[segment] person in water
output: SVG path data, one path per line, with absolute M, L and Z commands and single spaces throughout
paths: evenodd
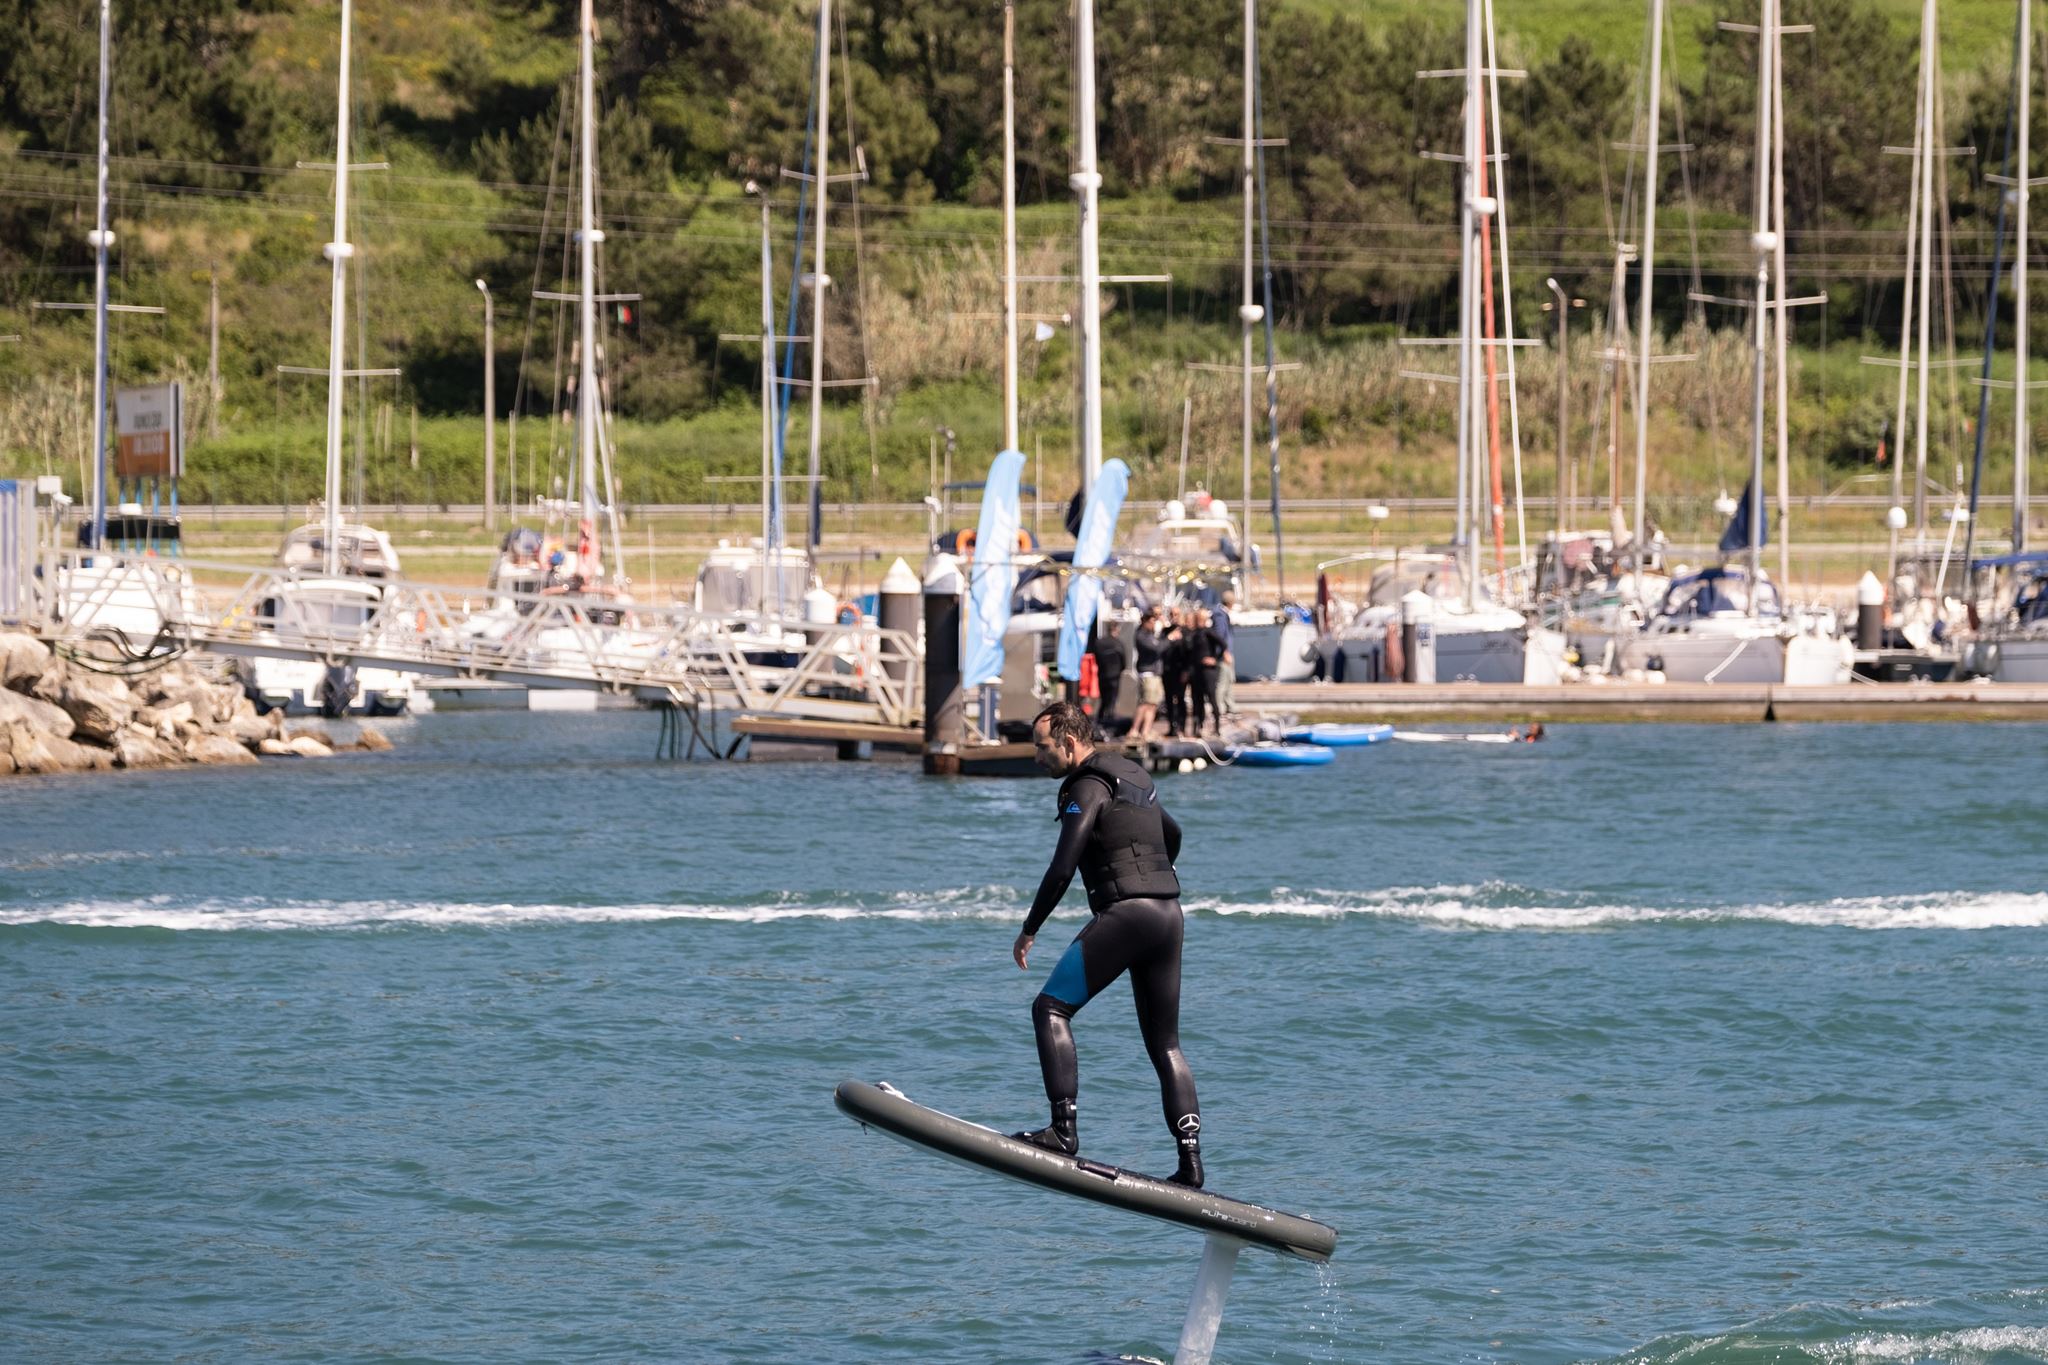
M 1013 948 L 1014 962 L 1025 971 L 1036 934 L 1067 891 L 1077 869 L 1082 873 L 1093 917 L 1066 949 L 1031 1007 L 1034 1030 L 1052 1117 L 1047 1128 L 1013 1135 L 1039 1147 L 1073 1156 L 1079 1150 L 1077 1123 L 1078 1069 L 1070 1021 L 1076 1012 L 1128 970 L 1144 1044 L 1159 1077 L 1166 1121 L 1178 1148 L 1179 1166 L 1169 1180 L 1198 1189 L 1203 1183 L 1196 1085 L 1179 1045 L 1178 1024 L 1184 920 L 1173 862 L 1181 846 L 1181 830 L 1161 805 L 1147 772 L 1128 758 L 1096 749 L 1091 721 L 1081 707 L 1061 701 L 1045 708 L 1033 721 L 1037 765 L 1062 780 L 1057 801 L 1060 832 L 1056 850 Z

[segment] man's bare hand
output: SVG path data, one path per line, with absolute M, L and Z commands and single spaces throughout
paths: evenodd
M 1028 956 L 1034 941 L 1034 936 L 1028 933 L 1020 932 L 1013 945 L 1013 957 L 1020 970 L 1028 970 Z

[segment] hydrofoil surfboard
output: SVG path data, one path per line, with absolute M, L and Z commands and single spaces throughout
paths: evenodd
M 1041 1187 L 1314 1262 L 1327 1261 L 1336 1247 L 1337 1231 L 1313 1220 L 1160 1180 L 1138 1172 L 1042 1149 L 966 1120 L 916 1103 L 890 1085 L 845 1081 L 835 1091 L 835 1105 L 858 1122 L 953 1159 Z

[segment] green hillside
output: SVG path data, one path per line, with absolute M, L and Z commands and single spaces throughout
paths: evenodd
M 350 437 L 370 500 L 467 501 L 479 493 L 483 278 L 495 299 L 499 415 L 516 414 L 520 491 L 545 490 L 565 469 L 569 320 L 532 290 L 561 288 L 570 202 L 563 97 L 575 63 L 573 6 L 487 3 L 434 8 L 370 0 L 356 6 L 355 159 L 390 165 L 355 175 L 348 363 L 404 371 L 351 389 Z M 318 491 L 325 381 L 277 370 L 326 363 L 330 171 L 333 118 L 337 4 L 169 0 L 120 10 L 112 135 L 116 301 L 164 307 L 164 317 L 117 317 L 112 333 L 116 382 L 185 376 L 196 398 L 191 499 L 298 502 Z M 1413 79 L 1461 57 L 1451 0 L 1367 6 L 1288 0 L 1262 15 L 1266 133 L 1289 141 L 1269 154 L 1279 348 L 1306 367 L 1281 385 L 1290 491 L 1368 496 L 1447 491 L 1452 418 L 1443 388 L 1400 378 L 1418 360 L 1391 340 L 1455 327 L 1454 169 L 1416 154 L 1457 146 L 1457 82 Z M 758 208 L 739 188 L 750 175 L 772 184 L 778 297 L 787 291 L 798 185 L 775 174 L 803 163 L 815 10 L 794 0 L 599 4 L 605 289 L 643 295 L 630 317 L 606 320 L 624 496 L 638 501 L 719 498 L 757 465 L 757 348 L 728 337 L 758 330 Z M 917 496 L 942 428 L 974 459 L 996 444 L 1000 17 L 982 0 L 902 0 L 846 6 L 842 60 L 834 63 L 834 171 L 860 146 L 869 182 L 834 190 L 827 362 L 833 376 L 877 375 L 872 399 L 836 390 L 824 431 L 831 497 Z M 1238 8 L 1227 0 L 1099 3 L 1105 270 L 1173 279 L 1115 288 L 1106 318 L 1109 439 L 1154 490 L 1176 478 L 1183 399 L 1191 403 L 1190 468 L 1235 487 L 1235 382 L 1185 367 L 1235 356 L 1239 231 L 1232 136 L 1239 130 Z M 1891 406 L 1887 380 L 1854 357 L 1895 344 L 1906 164 L 1880 147 L 1909 141 L 1915 7 L 1898 0 L 1787 0 L 1787 22 L 1817 22 L 1831 40 L 1788 39 L 1788 198 L 1799 291 L 1830 298 L 1799 316 L 1800 372 L 1792 416 L 1805 488 L 1825 488 L 1868 464 Z M 0 55 L 0 335 L 0 447 L 0 473 L 78 472 L 88 423 L 90 320 L 32 305 L 90 297 L 95 5 L 0 0 L 0 23 L 23 39 Z M 1502 90 L 1517 327 L 1548 336 L 1546 274 L 1588 300 L 1569 368 L 1574 448 L 1590 473 L 1604 468 L 1604 383 L 1592 333 L 1607 297 L 1614 228 L 1640 211 L 1624 197 L 1643 5 L 1503 3 L 1503 59 L 1530 72 Z M 1694 267 L 1711 290 L 1745 271 L 1753 39 L 1713 31 L 1716 14 L 1749 19 L 1752 6 L 1675 3 L 1666 131 L 1696 148 L 1667 162 L 1659 324 L 1708 359 L 1658 372 L 1659 485 L 1689 496 L 1739 474 L 1748 364 L 1735 317 L 1684 303 Z M 1992 243 L 1993 192 L 1980 181 L 2001 138 L 2010 7 L 1968 0 L 1944 18 L 1946 141 L 1982 149 L 1949 167 L 1957 347 L 1974 350 Z M 1019 152 L 1025 273 L 1052 276 L 1072 268 L 1066 5 L 1019 6 Z M 1059 323 L 1025 354 L 1025 443 L 1060 461 L 1071 444 L 1072 337 Z M 1535 492 L 1546 492 L 1554 357 L 1523 353 L 1521 428 Z M 1966 450 L 1972 394 L 1954 387 L 1937 418 L 1943 465 Z M 221 402 L 205 395 L 210 285 L 220 298 Z M 1028 284 L 1027 314 L 1072 314 L 1071 286 Z M 793 451 L 808 443 L 800 404 L 788 430 Z

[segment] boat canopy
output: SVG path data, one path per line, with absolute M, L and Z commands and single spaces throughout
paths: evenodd
M 1749 614 L 1751 589 L 1746 569 L 1729 565 L 1704 569 L 1673 579 L 1657 612 L 1658 617 L 1677 620 Z M 1756 605 L 1758 616 L 1775 617 L 1782 613 L 1777 587 L 1766 578 L 1761 582 Z
M 1991 569 L 2014 568 L 2030 568 L 2048 570 L 2048 550 L 2024 552 L 1995 557 L 1979 558 L 1971 561 L 1970 568 L 1973 573 Z

